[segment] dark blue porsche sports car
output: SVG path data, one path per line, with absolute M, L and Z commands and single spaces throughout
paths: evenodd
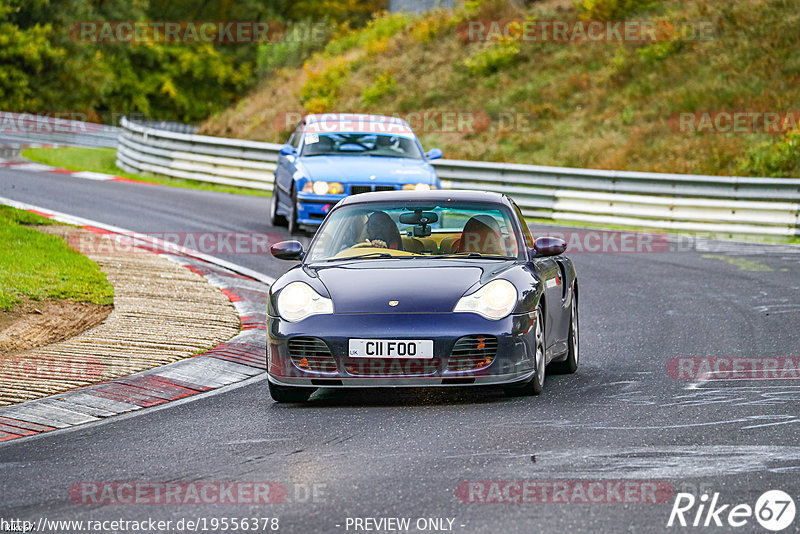
M 346 198 L 332 208 L 306 252 L 297 240 L 273 244 L 271 251 L 276 258 L 301 262 L 273 283 L 268 297 L 268 372 L 270 394 L 277 402 L 303 402 L 319 387 L 372 387 L 498 385 L 511 395 L 540 394 L 547 370 L 571 373 L 577 369 L 579 357 L 578 282 L 572 261 L 564 255 L 565 241 L 551 237 L 533 238 L 517 205 L 505 194 L 471 191 L 400 191 L 368 193 Z
M 442 157 L 442 150 L 432 149 L 426 153 L 408 123 L 400 118 L 376 115 L 327 113 L 307 115 L 300 120 L 285 146 L 281 148 L 276 168 L 270 211 L 271 225 L 287 224 L 291 233 L 296 233 L 302 228 L 317 228 L 332 207 L 345 196 L 375 191 L 408 190 L 422 191 L 440 188 L 440 182 L 430 161 Z

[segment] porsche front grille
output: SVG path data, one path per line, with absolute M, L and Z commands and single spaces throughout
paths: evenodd
M 497 338 L 493 336 L 479 335 L 473 335 L 459 338 L 452 349 L 447 366 L 447 371 L 470 371 L 488 367 L 492 362 L 496 355 L 497 349 Z
M 333 373 L 337 372 L 337 365 L 327 345 L 323 340 L 312 337 L 297 337 L 288 340 L 288 348 L 293 364 L 301 370 L 320 373 Z
M 344 367 L 348 374 L 356 376 L 386 377 L 405 376 L 430 376 L 436 374 L 439 367 L 439 359 L 425 359 L 379 358 L 348 358 L 344 360 Z

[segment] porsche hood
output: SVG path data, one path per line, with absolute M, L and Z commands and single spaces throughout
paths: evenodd
M 460 298 L 496 276 L 498 269 L 510 265 L 505 262 L 490 264 L 476 262 L 472 265 L 456 265 L 446 260 L 431 260 L 442 262 L 441 267 L 428 264 L 424 270 L 415 265 L 407 267 L 391 266 L 391 261 L 371 260 L 370 261 L 319 268 L 317 274 L 333 300 L 335 313 L 428 313 L 451 312 Z

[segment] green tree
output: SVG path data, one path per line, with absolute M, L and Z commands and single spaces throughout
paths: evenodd
M 152 118 L 192 122 L 199 121 L 224 108 L 244 94 L 257 80 L 258 43 L 224 43 L 218 44 L 135 42 L 103 43 L 81 42 L 72 28 L 79 21 L 260 21 L 275 20 L 285 24 L 322 17 L 336 25 L 362 25 L 383 2 L 374 0 L 275 0 L 87 0 L 0 0 L 0 111 L 97 111 L 107 120 L 116 115 L 138 113 Z M 302 56 L 317 47 L 295 47 L 291 53 Z

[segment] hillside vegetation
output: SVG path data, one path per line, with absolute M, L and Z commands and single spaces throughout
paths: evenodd
M 445 157 L 582 167 L 689 173 L 800 176 L 800 136 L 795 123 L 777 134 L 741 131 L 723 133 L 693 132 L 679 128 L 678 114 L 732 111 L 783 113 L 800 109 L 800 14 L 797 0 L 683 0 L 546 0 L 523 3 L 490 0 L 467 3 L 453 11 L 437 11 L 422 15 L 381 15 L 361 30 L 339 33 L 322 49 L 308 54 L 304 63 L 279 44 L 262 51 L 263 81 L 234 107 L 209 119 L 202 128 L 206 134 L 281 142 L 287 137 L 287 113 L 342 111 L 406 114 L 427 111 L 459 112 L 475 119 L 470 129 L 414 124 L 426 149 L 436 146 L 443 148 Z M 624 20 L 657 21 L 660 34 L 656 42 L 544 42 L 510 38 L 476 42 L 464 38 L 465 23 L 484 20 Z M 699 38 L 685 29 L 707 24 L 708 33 Z

